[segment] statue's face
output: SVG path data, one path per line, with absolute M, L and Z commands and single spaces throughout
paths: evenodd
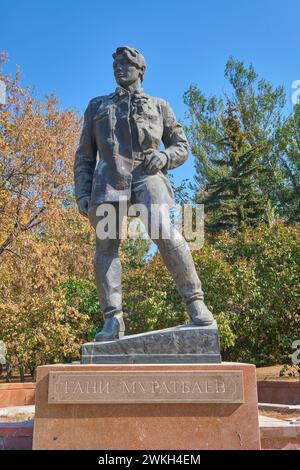
M 130 85 L 138 81 L 140 77 L 141 70 L 129 61 L 125 55 L 121 54 L 116 56 L 113 63 L 114 74 L 116 81 L 120 86 L 125 87 Z

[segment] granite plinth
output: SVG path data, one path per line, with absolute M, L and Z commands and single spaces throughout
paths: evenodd
M 214 322 L 213 324 L 205 327 L 198 327 L 192 324 L 186 325 L 134 335 L 126 336 L 119 340 L 104 342 L 91 342 L 82 345 L 81 352 L 81 364 L 89 364 L 136 363 L 157 363 L 161 364 L 166 363 L 220 363 L 221 359 L 217 324 Z
M 36 408 L 33 445 L 33 449 L 54 449 L 141 450 L 145 449 L 156 450 L 170 450 L 232 449 L 247 450 L 260 448 L 255 365 L 232 363 L 219 364 L 159 364 L 83 365 L 52 365 L 39 367 L 37 373 Z M 122 403 L 120 397 L 120 403 L 59 403 L 51 402 L 51 389 L 49 385 L 50 372 L 55 374 L 63 372 L 74 378 L 77 374 L 96 373 L 105 377 L 114 372 L 122 373 L 124 379 L 135 373 L 140 377 L 146 374 L 157 375 L 155 380 L 159 382 L 159 377 L 170 374 L 189 374 L 190 381 L 198 375 L 205 374 L 221 378 L 230 373 L 237 379 L 242 375 L 243 397 L 237 396 L 238 402 L 223 403 L 191 402 Z M 206 389 L 205 393 L 222 393 L 228 387 L 215 383 L 216 389 Z M 67 394 L 74 393 L 75 399 L 82 391 L 73 384 Z M 100 393 L 90 382 L 89 393 Z M 59 400 L 66 388 L 57 390 Z M 103 392 L 107 391 L 106 383 L 103 383 Z M 163 394 L 169 393 L 164 389 Z M 229 396 L 231 388 L 227 390 Z

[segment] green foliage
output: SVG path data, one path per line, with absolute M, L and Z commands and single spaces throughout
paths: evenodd
M 145 266 L 134 271 L 129 272 L 123 280 L 124 304 L 125 321 L 128 329 L 126 333 L 130 334 L 165 328 L 185 322 L 187 319 L 180 297 L 175 287 L 167 270 L 163 264 L 159 256 L 155 255 Z
M 205 205 L 205 210 L 208 215 L 208 220 L 206 226 L 210 232 L 217 232 L 224 229 L 230 230 L 233 232 L 242 230 L 248 226 L 255 225 L 263 220 L 264 206 L 264 202 L 258 189 L 255 184 L 255 178 L 258 173 L 257 155 L 247 142 L 246 134 L 242 131 L 240 122 L 232 103 L 228 102 L 223 118 L 224 138 L 218 144 L 222 153 L 222 158 L 213 160 L 215 171 L 211 176 L 209 181 L 206 185 L 206 195 L 199 197 L 199 201 Z
M 244 63 L 230 58 L 226 64 L 225 75 L 232 88 L 232 95 L 219 98 L 213 96 L 208 98 L 193 84 L 185 94 L 183 99 L 188 108 L 188 116 L 189 123 L 186 128 L 195 160 L 196 175 L 194 188 L 198 196 L 198 202 L 205 202 L 208 219 L 207 228 L 219 232 L 224 228 L 233 231 L 242 230 L 246 227 L 258 225 L 262 220 L 271 226 L 279 212 L 281 187 L 285 179 L 280 156 L 276 149 L 278 132 L 282 124 L 282 111 L 285 101 L 283 87 L 274 87 L 263 79 L 259 79 L 253 67 L 246 68 Z
M 300 322 L 299 300 L 300 296 L 300 227 L 290 228 L 278 223 L 271 229 L 264 226 L 252 231 L 246 231 L 238 237 L 232 238 L 225 234 L 216 242 L 216 248 L 222 251 L 234 277 L 235 287 L 231 294 L 232 309 L 227 314 L 232 328 L 236 336 L 235 346 L 228 351 L 228 359 L 254 362 L 259 365 L 268 365 L 285 362 L 289 362 L 289 357 L 292 352 L 291 346 L 293 341 L 299 338 Z
M 192 252 L 197 271 L 202 281 L 208 307 L 211 308 L 218 322 L 223 359 L 227 360 L 242 361 L 265 365 L 287 362 L 292 351 L 292 342 L 299 338 L 300 322 L 300 227 L 289 227 L 277 223 L 272 228 L 262 225 L 255 229 L 249 229 L 234 237 L 225 232 L 212 242 L 208 240 L 203 249 Z M 131 334 L 174 326 L 187 322 L 188 318 L 183 304 L 175 286 L 159 255 L 155 255 L 145 266 L 129 270 L 123 278 L 124 308 L 127 334 Z M 79 283 L 70 279 L 66 293 L 69 304 L 75 306 L 79 312 L 95 315 L 99 324 L 98 310 L 99 306 L 94 288 L 89 283 Z
M 128 238 L 123 242 L 121 246 L 121 250 L 122 266 L 123 272 L 126 272 L 131 269 L 135 269 L 144 265 L 146 261 L 147 256 L 151 243 L 152 242 L 148 239 L 141 236 L 135 239 L 133 238 Z
M 74 308 L 81 313 L 85 313 L 88 320 L 87 324 L 90 326 L 88 328 L 87 339 L 92 340 L 97 332 L 101 327 L 103 322 L 101 312 L 101 307 L 98 298 L 96 287 L 92 282 L 84 280 L 79 280 L 71 276 L 67 281 L 61 284 L 58 289 L 62 291 L 67 305 Z
M 295 106 L 294 111 L 288 118 L 280 128 L 277 134 L 277 152 L 279 156 L 281 164 L 283 170 L 284 180 L 280 187 L 280 197 L 281 201 L 280 212 L 289 223 L 300 222 L 300 104 Z

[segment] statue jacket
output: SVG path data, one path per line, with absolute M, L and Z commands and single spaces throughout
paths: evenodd
M 188 158 L 188 142 L 181 125 L 177 121 L 172 110 L 165 100 L 147 95 L 141 88 L 132 94 L 119 86 L 115 92 L 109 95 L 97 97 L 90 101 L 84 115 L 83 127 L 78 148 L 76 152 L 74 166 L 75 196 L 77 201 L 86 196 L 90 197 L 93 202 L 99 203 L 103 201 L 111 202 L 118 201 L 120 196 L 124 196 L 130 199 L 133 168 L 136 160 L 143 161 L 145 150 L 160 150 L 161 141 L 165 147 L 163 151 L 167 157 L 167 166 L 161 170 L 164 174 L 168 181 L 167 170 L 178 167 Z

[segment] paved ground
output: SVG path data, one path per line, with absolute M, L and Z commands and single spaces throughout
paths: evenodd
M 278 427 L 286 427 L 290 428 L 292 426 L 299 426 L 300 424 L 300 420 L 295 419 L 287 420 L 279 419 L 271 417 L 263 416 L 259 415 L 259 422 L 260 428 L 265 427 L 271 428 Z
M 274 365 L 276 366 L 261 367 L 257 367 L 256 370 L 257 380 L 269 380 L 292 381 L 300 381 L 300 372 L 298 367 L 292 366 L 289 369 L 282 377 L 281 373 L 284 366 L 282 365 Z
M 259 403 L 258 405 L 260 410 L 267 409 L 271 410 L 286 411 L 299 411 L 299 415 L 300 413 L 300 405 L 289 405 L 283 404 L 265 403 Z
M 30 420 L 34 418 L 35 409 L 35 405 L 28 405 L 26 406 L 20 406 L 10 407 L 0 408 L 0 422 L 18 422 L 23 421 Z

